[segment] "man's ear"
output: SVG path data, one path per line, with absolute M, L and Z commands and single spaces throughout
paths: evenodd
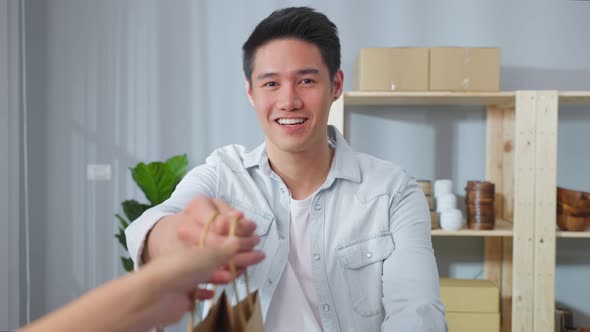
M 335 75 L 334 77 L 333 84 L 333 100 L 337 100 L 342 95 L 343 89 L 343 79 L 344 81 L 343 73 L 342 69 L 339 69 Z
M 245 83 L 245 87 L 247 95 L 251 105 L 254 107 L 253 94 L 252 88 L 250 84 L 248 79 L 246 77 L 244 81 Z

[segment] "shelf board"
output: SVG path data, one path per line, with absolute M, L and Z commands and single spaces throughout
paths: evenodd
M 515 92 L 511 91 L 489 92 L 443 92 L 435 91 L 399 92 L 377 91 L 352 91 L 344 93 L 344 103 L 347 105 L 421 105 L 425 106 L 430 105 L 498 105 L 513 104 L 515 101 Z
M 558 93 L 559 99 L 559 104 L 579 105 L 581 104 L 590 105 L 590 91 L 561 91 Z
M 513 104 L 515 101 L 516 92 L 512 91 L 486 92 L 458 92 L 436 91 L 404 91 L 400 92 L 378 91 L 350 91 L 344 93 L 344 101 L 346 105 L 421 105 L 425 106 L 430 105 L 498 105 Z M 590 91 L 558 91 L 559 102 L 568 105 L 585 104 L 590 105 Z
M 495 228 L 494 230 L 471 230 L 466 228 L 456 231 L 447 231 L 440 229 L 431 230 L 432 236 L 467 236 L 471 237 L 475 236 L 486 237 L 513 237 L 513 225 L 507 221 L 500 219 L 496 219 Z
M 575 231 L 556 231 L 556 237 L 565 238 L 590 238 L 590 230 L 586 230 L 588 231 L 573 232 Z

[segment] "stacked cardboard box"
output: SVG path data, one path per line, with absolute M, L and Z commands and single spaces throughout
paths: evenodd
M 428 48 L 411 48 L 365 48 L 361 49 L 355 65 L 355 90 L 363 91 L 424 91 L 428 90 L 428 70 L 429 52 Z
M 450 332 L 476 331 L 483 332 L 500 332 L 499 289 L 493 283 L 487 280 L 476 280 L 456 279 L 440 278 L 441 299 L 446 309 L 446 318 Z
M 421 48 L 403 47 L 393 47 L 391 48 L 362 48 L 356 61 L 355 68 L 355 90 L 362 91 L 499 91 L 500 63 L 500 52 L 498 48 L 474 48 L 452 47 Z
M 500 53 L 498 48 L 471 48 L 449 47 L 430 48 L 429 89 L 433 91 L 499 91 L 500 61 Z

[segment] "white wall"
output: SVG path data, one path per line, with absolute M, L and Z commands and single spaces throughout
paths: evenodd
M 20 2 L 16 0 L 0 1 L 0 330 L 14 329 L 19 326 L 20 308 L 21 299 L 19 273 L 19 257 L 21 253 L 19 239 L 19 224 L 21 208 L 20 204 L 21 186 L 20 158 L 22 154 L 20 123 L 21 100 L 20 53 L 21 38 L 20 29 Z
M 301 1 L 138 1 L 45 0 L 27 2 L 27 70 L 30 118 L 32 204 L 34 299 L 33 315 L 37 316 L 60 305 L 84 291 L 121 273 L 117 256 L 121 253 L 113 236 L 115 225 L 113 214 L 119 211 L 119 202 L 127 198 L 144 199 L 131 182 L 127 167 L 141 161 L 165 158 L 176 153 L 187 152 L 193 165 L 200 163 L 213 148 L 236 142 L 254 148 L 263 137 L 244 93 L 240 47 L 256 23 L 274 9 L 292 4 L 308 4 Z M 563 0 L 515 1 L 324 1 L 314 4 L 340 27 L 346 88 L 352 88 L 352 64 L 360 46 L 499 46 L 502 50 L 502 89 L 553 89 L 590 90 L 590 51 L 585 34 L 590 30 L 590 3 Z M 485 115 L 482 109 L 443 106 L 431 112 L 424 108 L 402 109 L 354 109 L 348 117 L 350 142 L 356 149 L 398 162 L 418 178 L 450 177 L 460 184 L 485 177 Z M 557 300 L 577 310 L 576 322 L 590 325 L 590 288 L 578 288 L 590 277 L 589 240 L 568 240 L 558 242 Z M 584 171 L 590 164 L 590 154 L 563 143 L 588 140 L 590 124 L 590 112 L 573 109 L 560 115 L 558 184 L 590 191 L 590 179 Z M 478 239 L 434 239 L 441 274 L 462 277 L 481 277 L 482 242 Z M 107 163 L 113 165 L 113 182 L 86 182 L 84 166 L 88 163 Z

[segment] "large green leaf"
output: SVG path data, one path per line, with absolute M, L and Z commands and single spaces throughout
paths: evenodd
M 166 164 L 174 175 L 178 183 L 182 177 L 183 177 L 186 172 L 188 165 L 188 158 L 186 154 L 181 155 L 173 156 L 165 162 Z
M 184 154 L 171 157 L 165 162 L 153 162 L 149 164 L 141 163 L 137 164 L 135 168 L 130 169 L 134 180 L 147 197 L 151 205 L 139 203 L 135 200 L 127 200 L 122 203 L 124 213 L 128 220 L 119 214 L 115 214 L 120 224 L 118 232 L 115 236 L 123 247 L 128 251 L 125 233 L 125 229 L 144 212 L 150 207 L 161 203 L 170 197 L 173 191 L 186 172 L 188 165 L 188 157 Z M 133 261 L 127 257 L 121 257 L 121 261 L 126 271 L 133 271 Z
M 132 169 L 132 174 L 135 181 L 142 190 L 152 205 L 157 205 L 169 198 L 176 185 L 175 176 L 167 165 L 161 162 L 153 162 L 148 165 L 140 162 L 136 167 Z
M 122 203 L 123 210 L 126 216 L 130 222 L 132 222 L 138 218 L 145 211 L 151 207 L 150 205 L 142 204 L 138 202 L 135 200 L 127 200 Z
M 131 258 L 121 257 L 122 264 L 124 268 L 127 272 L 129 272 L 133 271 L 133 262 Z

